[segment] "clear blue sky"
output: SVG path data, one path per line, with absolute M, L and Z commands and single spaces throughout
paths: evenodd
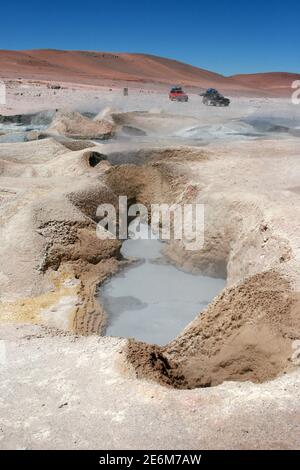
M 60 1 L 54 0 L 47 2 L 30 0 L 22 2 L 9 1 L 1 2 L 0 13 L 0 49 L 34 49 L 45 48 L 110 51 L 119 52 L 144 52 L 180 60 L 207 69 L 224 74 L 270 71 L 281 71 L 300 72 L 300 0 L 277 1 L 239 0 L 224 1 L 220 0 L 202 2 L 195 0 L 177 1 L 111 0 Z

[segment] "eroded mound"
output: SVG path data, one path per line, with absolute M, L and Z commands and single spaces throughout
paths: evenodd
M 70 112 L 58 111 L 55 116 L 51 124 L 47 130 L 49 134 L 53 133 L 66 136 L 66 137 L 82 139 L 97 139 L 101 140 L 110 138 L 113 136 L 115 128 L 113 124 L 106 120 L 92 120 L 77 112 Z
M 205 387 L 219 384 L 226 380 L 262 382 L 271 379 L 291 368 L 291 341 L 300 335 L 300 322 L 298 314 L 299 305 L 297 297 L 291 291 L 288 281 L 275 272 L 266 272 L 249 278 L 244 282 L 226 290 L 184 330 L 182 334 L 164 348 L 155 348 L 156 356 L 160 355 L 160 362 L 166 360 L 169 365 L 167 372 L 158 367 L 147 347 L 143 344 L 130 342 L 127 353 L 128 360 L 133 364 L 139 377 L 146 377 L 174 387 L 186 388 Z

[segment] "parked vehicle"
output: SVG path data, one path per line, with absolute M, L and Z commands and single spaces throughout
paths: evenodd
M 176 86 L 171 89 L 169 93 L 169 99 L 172 101 L 187 102 L 188 100 L 188 95 L 183 91 L 182 87 L 178 86 Z
M 209 106 L 229 106 L 230 103 L 230 99 L 225 97 L 217 91 L 217 90 L 213 88 L 209 88 L 203 93 L 199 95 L 203 97 L 203 103 Z

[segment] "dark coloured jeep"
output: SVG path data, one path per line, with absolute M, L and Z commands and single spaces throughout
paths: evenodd
M 230 99 L 225 97 L 221 94 L 215 89 L 211 88 L 210 88 L 203 93 L 199 95 L 203 97 L 203 103 L 209 106 L 229 106 L 230 102 Z

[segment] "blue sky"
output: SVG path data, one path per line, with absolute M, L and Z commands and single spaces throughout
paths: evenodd
M 143 52 L 172 58 L 227 75 L 238 73 L 247 73 L 269 71 L 281 71 L 300 72 L 300 0 L 277 1 L 238 0 L 226 1 L 218 0 L 207 2 L 187 0 L 183 2 L 151 0 L 118 1 L 86 0 L 82 2 L 68 0 L 45 2 L 30 0 L 21 3 L 7 2 L 1 4 L 0 49 L 36 49 L 43 48 L 93 50 L 121 52 Z

